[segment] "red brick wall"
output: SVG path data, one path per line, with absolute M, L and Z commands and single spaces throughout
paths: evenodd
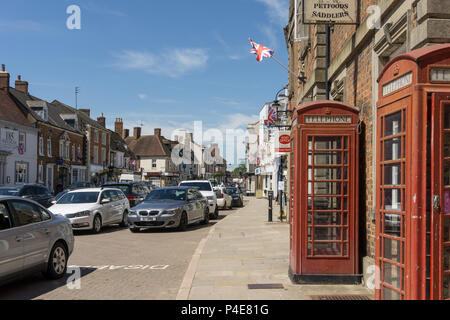
M 110 134 L 108 131 L 95 128 L 91 128 L 91 132 L 90 134 L 91 138 L 90 145 L 90 162 L 92 163 L 99 164 L 103 164 L 102 161 L 102 148 L 106 148 L 106 158 L 105 162 L 106 167 L 109 166 L 110 150 Z M 97 163 L 94 162 L 94 146 L 98 147 L 98 159 Z M 102 144 L 102 133 L 106 133 L 106 144 Z M 98 142 L 95 142 L 95 131 L 99 132 L 98 133 Z

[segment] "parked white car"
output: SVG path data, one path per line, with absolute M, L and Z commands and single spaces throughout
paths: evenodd
M 193 180 L 191 181 L 184 181 L 180 182 L 179 186 L 190 187 L 196 188 L 208 201 L 209 213 L 212 219 L 218 219 L 218 214 L 217 197 L 212 185 L 211 185 L 210 181 L 206 180 Z
M 233 208 L 232 204 L 233 200 L 232 196 L 229 194 L 226 187 L 217 187 L 216 190 L 217 202 L 217 206 L 222 209 L 224 210 L 227 209 L 231 209 Z
M 69 192 L 58 200 L 54 205 L 49 208 L 52 213 L 64 216 L 69 219 L 74 230 L 91 230 L 95 233 L 99 233 L 104 225 L 119 224 L 123 227 L 128 226 L 128 214 L 130 211 L 129 201 L 121 190 L 112 188 L 91 188 L 79 190 Z

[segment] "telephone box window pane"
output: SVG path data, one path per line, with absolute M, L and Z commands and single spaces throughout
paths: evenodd
M 313 203 L 312 205 L 313 200 L 312 202 L 312 197 L 308 197 L 308 201 L 307 199 L 308 205 L 308 210 L 312 210 L 312 207 Z
M 341 189 L 342 183 L 340 182 L 315 182 L 314 185 L 314 193 L 317 195 L 340 195 L 341 193 Z
M 344 138 L 344 149 L 347 150 L 348 148 L 348 137 L 344 137 L 343 140 Z
M 341 254 L 341 243 L 319 243 L 315 242 L 314 245 L 314 255 L 327 256 L 340 256 Z
M 347 197 L 344 197 L 343 200 L 343 210 L 348 210 L 348 201 Z
M 383 286 L 383 300 L 401 300 L 401 294 L 389 288 Z
M 312 217 L 313 213 L 312 212 L 308 212 L 308 225 L 311 225 L 312 223 Z
M 394 262 L 401 263 L 401 241 L 387 238 L 384 238 L 384 252 L 383 254 L 385 259 L 390 260 Z
M 308 227 L 307 235 L 308 241 L 312 241 L 312 229 L 313 229 L 312 227 Z
M 343 162 L 344 164 L 348 164 L 348 152 L 343 152 L 343 158 L 344 158 Z
M 308 256 L 312 256 L 312 243 L 310 242 L 308 242 L 308 251 L 307 249 L 308 253 L 307 252 Z
M 314 170 L 314 179 L 317 180 L 340 180 L 341 178 L 341 168 L 324 168 L 316 167 Z
M 347 183 L 343 183 L 344 190 L 343 193 L 345 195 L 349 194 L 348 193 L 348 184 Z
M 393 214 L 386 213 L 385 215 L 384 213 L 384 233 L 388 235 L 399 237 L 401 237 L 401 222 L 402 218 L 401 215 Z
M 445 132 L 443 141 L 444 149 L 444 157 L 450 157 L 450 133 L 446 133 Z
M 316 152 L 314 157 L 314 161 L 315 165 L 338 165 L 342 164 L 342 156 L 341 152 Z
M 341 214 L 338 212 L 328 212 L 324 213 L 315 213 L 314 216 L 314 225 L 319 226 L 342 225 L 341 224 Z
M 398 267 L 389 263 L 384 263 L 383 266 L 383 273 L 384 283 L 391 285 L 391 286 L 400 290 L 401 269 L 401 268 Z
M 398 134 L 401 132 L 402 126 L 402 120 L 401 111 L 397 112 L 388 116 L 386 116 L 386 129 L 385 136 L 389 136 Z
M 348 230 L 347 228 L 343 228 L 343 239 L 344 241 L 348 240 Z
M 342 149 L 342 137 L 321 137 L 317 136 L 316 138 L 315 136 L 315 149 L 318 150 L 337 150 Z
M 446 104 L 444 108 L 444 128 L 446 129 L 450 129 L 450 105 Z
M 312 153 L 308 153 L 308 165 L 313 165 L 313 162 L 312 164 L 313 158 Z
M 343 178 L 344 180 L 348 179 L 348 167 L 343 167 Z
M 348 225 L 348 213 L 343 213 L 343 225 L 346 226 Z
M 313 138 L 311 137 L 310 137 L 308 139 L 308 150 L 313 150 L 313 140 L 312 142 Z
M 450 271 L 450 247 L 448 246 L 446 247 L 444 247 L 443 254 L 444 266 L 444 271 Z
M 385 189 L 384 192 L 384 206 L 385 210 L 394 211 L 401 211 L 401 200 L 400 202 L 401 196 L 401 189 Z
M 449 186 L 450 184 L 450 162 L 445 162 L 444 165 L 444 185 Z
M 444 229 L 443 236 L 444 242 L 449 242 L 450 240 L 450 218 L 444 218 Z
M 449 288 L 450 280 L 450 274 L 449 276 L 448 274 L 443 276 L 443 299 L 450 299 L 450 286 Z
M 385 165 L 384 168 L 385 168 L 384 185 L 400 185 L 401 183 L 400 177 L 401 169 L 401 164 L 394 164 L 390 165 Z
M 314 240 L 321 240 L 334 241 L 341 240 L 341 228 L 332 228 L 316 227 L 314 230 Z
M 341 210 L 341 198 L 339 197 L 315 197 L 314 200 L 314 209 L 317 210 Z
M 312 195 L 312 182 L 308 182 L 308 195 Z
M 394 138 L 392 139 L 386 140 L 384 144 L 384 159 L 385 161 L 396 160 L 401 159 L 401 139 L 399 138 Z

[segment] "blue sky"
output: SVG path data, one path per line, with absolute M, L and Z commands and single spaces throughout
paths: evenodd
M 74 86 L 80 86 L 79 107 L 90 108 L 92 117 L 98 117 L 102 111 L 107 119 L 107 126 L 112 128 L 114 119 L 120 117 L 128 128 L 144 123 L 143 133 L 152 134 L 155 127 L 162 127 L 164 135 L 170 137 L 172 130 L 179 128 L 192 129 L 194 121 L 203 121 L 203 128 L 244 128 L 248 122 L 256 121 L 264 103 L 273 99 L 276 92 L 287 83 L 287 72 L 273 61 L 268 60 L 258 63 L 250 52 L 249 35 L 255 41 L 275 49 L 275 57 L 287 64 L 287 52 L 282 29 L 287 23 L 289 0 L 217 0 L 167 1 L 145 0 L 120 1 L 112 0 L 45 0 L 39 1 L 23 0 L 3 1 L 0 13 L 0 34 L 1 40 L 0 63 L 5 63 L 13 81 L 19 73 L 29 83 L 31 94 L 50 101 L 56 99 L 71 105 L 75 105 Z M 70 4 L 81 7 L 81 30 L 70 30 L 66 28 L 67 8 Z

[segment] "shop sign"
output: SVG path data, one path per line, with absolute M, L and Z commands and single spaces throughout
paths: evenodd
M 319 24 L 323 23 L 336 24 L 355 24 L 358 22 L 357 11 L 357 5 L 356 0 L 310 0 L 306 1 L 303 1 L 304 5 L 303 10 L 303 24 Z
M 309 116 L 305 116 L 305 123 L 308 124 L 351 124 L 351 120 L 352 120 L 351 116 L 341 115 L 311 115 Z
M 4 128 L 3 128 L 1 129 L 0 130 L 0 145 L 2 149 L 11 150 L 17 148 L 18 148 L 19 142 L 18 136 L 18 131 Z
M 385 96 L 391 93 L 401 89 L 411 84 L 412 82 L 412 72 L 409 73 L 392 81 L 388 83 L 383 86 L 383 96 Z
M 278 136 L 276 140 L 275 151 L 277 153 L 290 153 L 291 149 L 291 141 L 290 132 L 288 131 L 280 131 Z

